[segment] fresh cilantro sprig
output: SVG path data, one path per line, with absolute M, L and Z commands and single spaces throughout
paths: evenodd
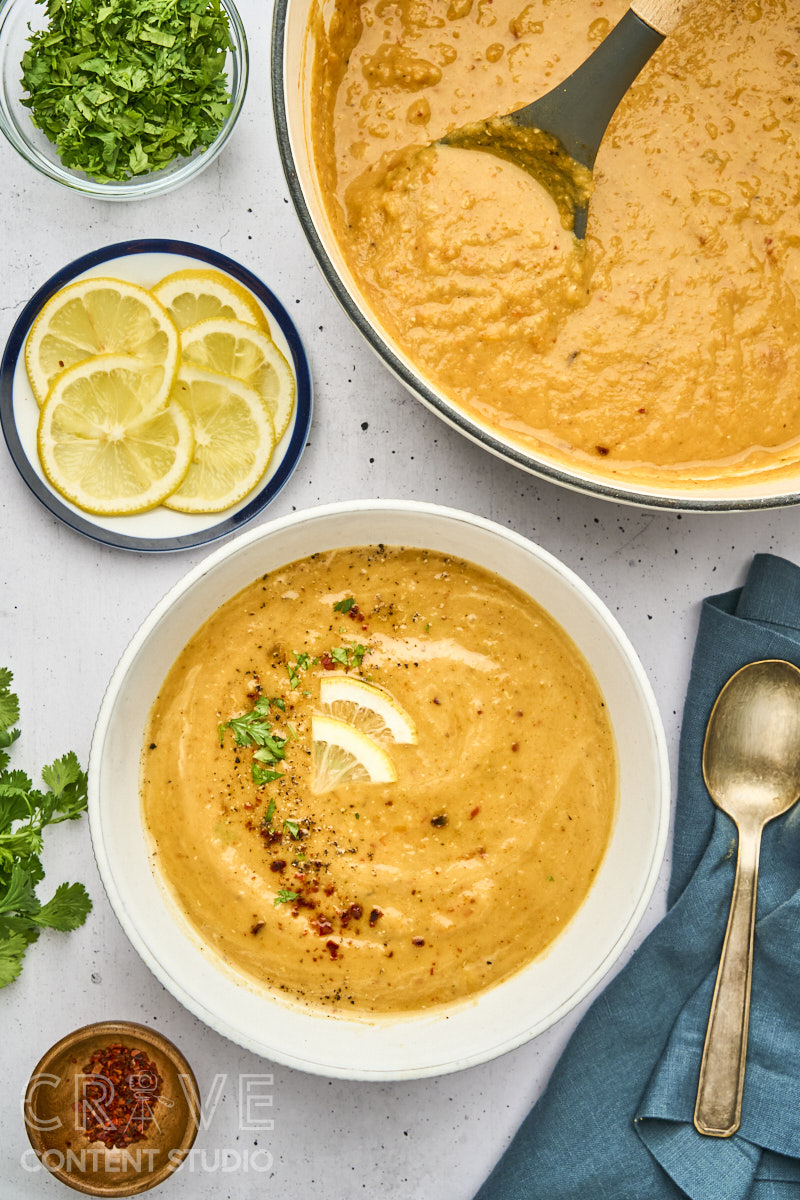
M 18 737 L 19 702 L 11 687 L 13 676 L 7 668 L 0 668 L 0 987 L 9 984 L 19 975 L 27 947 L 37 939 L 43 927 L 69 932 L 83 924 L 91 908 L 91 901 L 83 885 L 61 883 L 47 902 L 42 903 L 36 895 L 36 888 L 45 875 L 40 859 L 45 827 L 81 817 L 87 806 L 87 779 L 74 753 L 68 753 L 42 770 L 42 778 L 47 790 L 38 790 L 22 770 L 8 770 L 10 756 L 7 750 Z
M 289 903 L 292 902 L 298 898 L 298 893 L 287 889 L 280 889 L 277 894 L 273 902 L 275 907 L 285 903 Z
M 162 168 L 177 157 L 208 147 L 217 137 L 230 110 L 230 94 L 225 69 L 227 52 L 232 46 L 228 15 L 218 0 L 52 0 L 38 0 L 47 7 L 49 27 L 31 35 L 21 61 L 23 87 L 28 95 L 20 102 L 31 110 L 32 120 L 56 146 L 63 165 L 83 171 L 100 182 L 119 181 Z

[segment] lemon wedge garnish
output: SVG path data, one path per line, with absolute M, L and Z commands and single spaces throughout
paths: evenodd
M 161 503 L 180 484 L 190 465 L 194 444 L 190 420 L 178 404 L 160 405 L 155 401 L 163 392 L 165 367 L 145 364 L 130 356 L 105 355 L 76 365 L 59 374 L 40 412 L 37 439 L 40 460 L 47 479 L 58 492 L 80 508 L 95 515 L 123 515 L 145 511 Z
M 184 364 L 180 368 L 172 395 L 189 417 L 194 431 L 194 453 L 190 467 L 181 485 L 164 503 L 168 508 L 187 513 L 204 513 L 220 511 L 238 502 L 254 488 L 266 471 L 275 443 L 274 429 L 270 412 L 258 392 L 240 381 Z
M 347 722 L 331 716 L 315 713 L 312 717 L 312 753 L 313 769 L 312 790 L 318 795 L 344 783 L 359 780 L 367 780 L 374 783 L 396 782 L 397 772 L 390 757 L 381 745 L 368 735 Z
M 115 279 L 95 277 L 76 281 L 61 289 L 45 303 L 35 320 L 26 341 L 25 362 L 32 388 L 40 406 L 57 375 L 67 368 L 97 355 L 110 353 L 136 356 L 143 364 L 160 364 L 164 369 L 164 386 L 158 402 L 166 403 L 176 373 L 179 357 L 179 337 L 177 328 L 165 309 L 149 291 L 134 284 Z
M 167 276 L 150 290 L 167 309 L 179 330 L 207 319 L 217 318 L 234 319 L 254 325 L 270 336 L 269 326 L 262 310 L 252 294 L 232 277 L 213 269 L 194 268 L 177 271 Z
M 258 391 L 270 409 L 274 424 L 276 441 L 280 439 L 288 424 L 294 404 L 296 387 L 293 374 L 286 359 L 267 335 L 250 325 L 231 319 L 213 318 L 183 329 L 180 336 L 183 361 L 205 369 L 234 377 Z
M 417 744 L 416 726 L 407 712 L 388 691 L 354 676 L 338 673 L 320 678 L 320 700 L 331 715 L 349 723 L 375 739 L 388 738 L 398 743 Z

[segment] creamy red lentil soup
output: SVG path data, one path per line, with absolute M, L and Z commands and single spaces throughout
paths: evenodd
M 378 323 L 438 390 L 473 418 L 540 457 L 624 481 L 669 487 L 727 487 L 797 474 L 800 445 L 800 44 L 796 0 L 701 0 L 654 55 L 618 109 L 599 152 L 585 243 L 576 240 L 539 184 L 521 168 L 481 151 L 433 144 L 454 127 L 514 110 L 550 89 L 579 65 L 626 11 L 625 0 L 329 0 L 312 11 L 312 128 L 317 173 L 341 252 Z
M 585 900 L 607 847 L 616 811 L 617 773 L 614 737 L 601 691 L 584 658 L 557 622 L 521 590 L 474 564 L 426 550 L 378 546 L 344 549 L 311 556 L 265 575 L 223 605 L 190 640 L 167 675 L 150 715 L 143 743 L 141 783 L 143 818 L 151 840 L 154 870 L 203 942 L 237 972 L 291 1002 L 356 1014 L 407 1013 L 468 998 L 504 979 L 547 950 Z

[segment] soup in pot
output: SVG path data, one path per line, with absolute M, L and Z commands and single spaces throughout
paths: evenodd
M 483 151 L 435 145 L 439 137 L 467 123 L 512 111 L 552 88 L 580 64 L 627 10 L 626 0 L 333 0 L 314 8 L 310 27 L 313 77 L 311 121 L 316 169 L 332 226 L 349 269 L 381 327 L 436 388 L 477 422 L 540 457 L 622 481 L 669 487 L 724 487 L 796 474 L 800 450 L 800 89 L 796 4 L 787 0 L 702 0 L 651 58 L 613 118 L 597 158 L 586 241 L 575 240 L 548 194 L 526 170 Z

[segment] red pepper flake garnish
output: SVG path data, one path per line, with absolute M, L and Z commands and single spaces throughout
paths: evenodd
M 420 937 L 413 937 L 412 940 L 412 944 L 417 947 L 424 946 L 425 942 L 424 938 Z
M 607 456 L 610 452 L 608 447 L 597 445 L 596 448 L 597 453 L 602 456 Z
M 329 652 L 325 651 L 320 657 L 320 665 L 326 670 L 335 670 L 336 665 Z
M 357 920 L 363 915 L 363 910 L 361 905 L 355 903 L 350 906 L 349 911 L 352 917 Z
M 476 806 L 471 810 L 470 815 L 470 819 L 474 819 L 480 811 L 480 806 Z
M 276 873 L 280 873 L 284 871 L 286 867 L 286 860 L 276 859 L 271 862 L 270 866 L 270 870 Z
M 326 936 L 333 931 L 333 925 L 329 918 L 323 914 L 319 913 L 316 918 L 316 922 L 317 930 L 320 936 Z
M 89 1142 L 99 1141 L 109 1148 L 122 1148 L 144 1139 L 153 1120 L 153 1109 L 160 1096 L 163 1082 L 155 1064 L 140 1050 L 134 1050 L 120 1043 L 113 1043 L 94 1052 L 83 1070 L 83 1100 L 76 1108 Z
M 517 752 L 519 749 L 519 743 L 515 742 L 516 743 L 512 743 L 511 748 L 512 752 Z
M 265 922 L 263 921 L 258 921 L 252 926 L 250 931 L 252 935 L 257 935 L 261 930 L 264 926 Z
M 374 927 L 377 923 L 380 918 L 383 915 L 380 909 L 374 908 L 370 911 L 369 919 L 369 923 L 370 927 Z
M 338 943 L 332 940 L 328 940 L 326 943 L 326 947 L 330 953 L 332 959 L 336 960 L 338 953 L 339 947 Z
M 432 703 L 437 706 L 441 705 L 441 701 L 437 698 L 439 697 L 435 697 L 432 699 Z

